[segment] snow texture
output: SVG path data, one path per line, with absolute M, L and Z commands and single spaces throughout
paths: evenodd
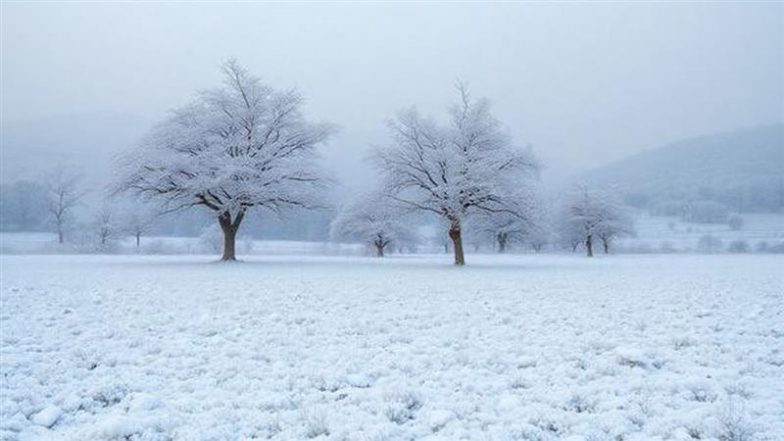
M 768 255 L 660 256 L 619 256 L 589 260 L 572 256 L 474 256 L 471 267 L 452 268 L 444 255 L 368 258 L 273 256 L 233 264 L 213 263 L 211 257 L 155 256 L 2 256 L 2 338 L 0 349 L 0 440 L 234 440 L 249 439 L 392 440 L 415 439 L 442 440 L 784 440 L 784 279 L 781 257 Z

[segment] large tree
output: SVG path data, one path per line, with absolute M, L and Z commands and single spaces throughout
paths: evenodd
M 350 204 L 342 208 L 332 223 L 331 228 L 332 238 L 354 240 L 373 246 L 377 257 L 383 257 L 387 248 L 392 245 L 401 245 L 415 242 L 414 235 L 411 230 L 410 222 L 406 223 L 406 218 L 398 203 L 378 192 L 371 192 L 360 196 Z
M 316 165 L 316 147 L 327 140 L 332 130 L 331 125 L 311 123 L 304 118 L 301 109 L 304 99 L 294 90 L 278 91 L 262 83 L 232 60 L 223 65 L 224 81 L 223 86 L 201 92 L 193 102 L 176 110 L 146 137 L 139 149 L 126 158 L 121 188 L 162 200 L 169 210 L 198 206 L 213 211 L 224 236 L 223 260 L 235 260 L 235 243 L 237 232 L 247 211 L 252 208 L 264 208 L 278 212 L 288 208 L 312 208 L 319 205 L 321 188 L 324 182 Z
M 446 221 L 454 252 L 454 263 L 461 266 L 465 263 L 461 231 L 466 218 L 478 212 L 505 213 L 515 214 L 514 194 L 525 182 L 525 178 L 538 171 L 538 164 L 529 149 L 516 148 L 497 120 L 493 117 L 487 100 L 472 101 L 466 89 L 459 85 L 460 103 L 452 108 L 448 124 L 440 125 L 431 119 L 420 116 L 416 110 L 403 111 L 389 124 L 393 141 L 387 148 L 379 150 L 376 157 L 378 167 L 385 176 L 385 188 L 392 198 L 413 209 L 434 213 Z

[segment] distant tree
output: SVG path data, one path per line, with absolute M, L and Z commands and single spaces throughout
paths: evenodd
M 373 246 L 377 257 L 383 257 L 387 248 L 392 244 L 402 245 L 414 242 L 411 225 L 407 221 L 399 204 L 379 192 L 371 192 L 360 196 L 349 205 L 343 208 L 331 224 L 331 236 L 335 239 L 342 239 L 355 240 Z
M 51 220 L 55 227 L 58 238 L 60 244 L 64 243 L 64 233 L 67 223 L 71 221 L 74 208 L 79 204 L 85 193 L 79 188 L 80 176 L 68 171 L 60 165 L 47 177 L 47 184 L 49 200 L 48 205 L 48 210 Z
M 118 228 L 115 219 L 114 212 L 114 208 L 109 202 L 105 202 L 96 212 L 93 219 L 93 224 L 96 233 L 98 248 L 105 251 L 109 246 L 111 241 L 117 238 Z
M 749 251 L 749 243 L 744 240 L 735 240 L 730 243 L 728 247 L 728 251 L 732 253 L 745 253 Z
M 490 212 L 486 211 L 477 216 L 474 223 L 478 224 L 477 229 L 482 232 L 489 235 L 494 240 L 498 252 L 503 254 L 511 243 L 523 243 L 534 235 L 541 226 L 542 217 L 541 212 L 542 203 L 537 198 L 532 188 L 524 187 L 526 192 L 517 196 L 509 211 L 497 212 Z
M 625 214 L 621 204 L 615 194 L 605 190 L 593 189 L 583 185 L 574 186 L 564 199 L 561 214 L 561 230 L 565 240 L 571 244 L 574 251 L 579 243 L 584 244 L 588 258 L 593 256 L 593 247 L 596 240 L 601 240 L 604 245 L 605 252 L 609 252 L 610 241 L 615 237 L 626 234 L 630 234 L 632 227 L 631 219 Z
M 737 231 L 742 229 L 744 224 L 744 222 L 743 218 L 739 215 L 731 215 L 727 220 L 728 225 L 732 230 Z
M 157 126 L 140 147 L 126 158 L 119 188 L 164 201 L 170 210 L 199 206 L 204 207 L 216 214 L 224 239 L 222 260 L 236 260 L 235 245 L 237 232 L 248 209 L 263 208 L 277 212 L 290 208 L 313 208 L 320 205 L 319 190 L 325 183 L 316 164 L 316 147 L 327 140 L 332 130 L 330 125 L 308 123 L 301 111 L 303 99 L 296 91 L 277 91 L 263 84 L 232 60 L 223 66 L 224 86 L 202 92 L 194 102 L 176 110 L 172 116 Z
M 119 221 L 121 229 L 128 234 L 132 235 L 135 239 L 136 248 L 139 248 L 141 244 L 141 237 L 148 233 L 154 222 L 158 216 L 157 212 L 148 204 L 135 200 L 131 200 L 124 203 L 120 211 L 121 220 Z
M 720 251 L 722 248 L 722 243 L 721 239 L 709 234 L 705 234 L 698 239 L 697 247 L 699 251 L 709 253 L 714 253 Z
M 465 87 L 459 85 L 460 103 L 451 110 L 448 126 L 441 126 L 430 119 L 424 118 L 415 110 L 402 111 L 390 125 L 393 142 L 389 147 L 378 151 L 375 158 L 379 169 L 385 176 L 385 190 L 392 198 L 412 209 L 433 213 L 448 223 L 448 235 L 453 244 L 455 265 L 464 265 L 465 261 L 463 248 L 462 229 L 468 217 L 480 212 L 515 214 L 514 193 L 527 183 L 526 179 L 538 171 L 539 165 L 530 150 L 515 148 L 508 135 L 492 115 L 488 100 L 472 101 Z
M 689 203 L 683 216 L 684 221 L 696 223 L 726 223 L 729 215 L 729 208 L 725 205 L 714 201 L 706 200 L 697 200 Z
M 554 238 L 554 231 L 552 226 L 548 223 L 549 219 L 549 216 L 540 218 L 526 237 L 525 241 L 536 254 L 540 253 L 547 245 L 552 243 Z

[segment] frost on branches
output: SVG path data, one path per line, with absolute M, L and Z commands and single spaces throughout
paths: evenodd
M 459 266 L 465 264 L 461 231 L 467 218 L 478 213 L 517 213 L 516 196 L 531 176 L 535 175 L 540 166 L 529 149 L 515 148 L 510 138 L 490 112 L 490 106 L 487 100 L 472 101 L 464 87 L 459 86 L 461 102 L 451 110 L 448 124 L 440 125 L 431 119 L 422 117 L 414 110 L 403 111 L 390 124 L 392 142 L 389 147 L 378 151 L 375 158 L 379 169 L 385 176 L 385 188 L 390 197 L 411 208 L 433 213 L 445 220 L 448 226 L 448 234 L 453 243 L 454 263 Z
M 332 130 L 330 125 L 309 123 L 301 114 L 302 97 L 294 91 L 277 91 L 263 84 L 232 60 L 223 66 L 224 80 L 223 86 L 202 92 L 193 102 L 176 110 L 147 136 L 140 147 L 125 159 L 121 188 L 162 201 L 171 210 L 197 206 L 205 207 L 215 213 L 224 236 L 223 260 L 235 260 L 235 237 L 247 210 L 254 208 L 264 208 L 278 212 L 288 208 L 311 208 L 317 206 L 324 181 L 315 162 L 317 145 L 327 140 Z
M 410 230 L 410 224 L 406 224 L 405 216 L 398 203 L 385 196 L 380 192 L 371 192 L 360 196 L 351 204 L 341 210 L 331 225 L 331 236 L 335 239 L 354 240 L 373 246 L 377 257 L 383 257 L 386 249 L 392 245 L 401 245 L 415 243 L 414 235 Z
M 571 244 L 573 250 L 582 243 L 585 247 L 588 258 L 593 256 L 593 246 L 596 240 L 601 240 L 605 254 L 609 252 L 610 243 L 617 237 L 633 234 L 634 229 L 632 220 L 615 194 L 606 190 L 593 189 L 582 185 L 577 185 L 564 198 L 561 216 L 561 233 L 565 241 Z
M 542 198 L 532 186 L 521 186 L 521 190 L 526 190 L 514 198 L 513 212 L 502 212 L 498 213 L 484 212 L 472 222 L 472 227 L 478 233 L 485 237 L 489 236 L 495 243 L 499 253 L 504 253 L 512 243 L 522 244 L 528 242 L 534 248 L 540 247 L 538 239 L 544 237 L 546 231 L 544 206 Z

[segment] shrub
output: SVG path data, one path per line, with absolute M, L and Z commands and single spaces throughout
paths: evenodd
M 727 223 L 731 230 L 738 231 L 742 229 L 744 224 L 744 221 L 742 217 L 738 215 L 733 215 L 728 218 Z
M 384 415 L 391 421 L 397 424 L 403 424 L 409 420 L 413 419 L 416 411 L 421 408 L 423 404 L 419 395 L 412 391 L 395 391 L 385 395 L 384 399 L 387 404 L 383 411 Z
M 718 238 L 709 234 L 707 234 L 700 237 L 697 244 L 697 249 L 702 252 L 712 253 L 720 251 L 722 247 L 722 241 Z
M 736 240 L 731 242 L 727 250 L 732 253 L 745 253 L 749 251 L 749 246 L 747 242 L 743 240 Z
M 697 201 L 690 204 L 683 215 L 683 220 L 695 223 L 723 223 L 728 221 L 729 211 L 725 205 L 711 201 Z

